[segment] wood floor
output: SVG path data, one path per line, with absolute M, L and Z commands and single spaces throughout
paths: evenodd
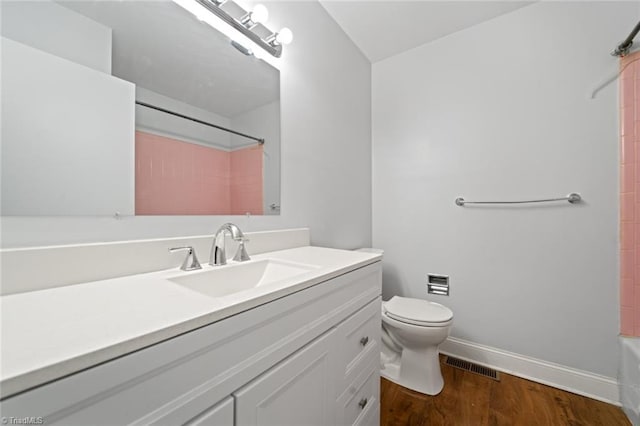
M 619 407 L 577 395 L 503 373 L 499 382 L 479 375 L 452 367 L 441 363 L 445 384 L 443 391 L 438 396 L 428 396 L 404 388 L 382 378 L 381 385 L 381 426 L 453 425 L 457 426 L 510 425 L 561 426 L 566 425 L 575 426 L 580 425 L 629 426 L 630 422 Z

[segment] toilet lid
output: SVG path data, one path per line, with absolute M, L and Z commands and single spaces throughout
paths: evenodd
M 440 304 L 421 299 L 409 298 L 395 296 L 383 305 L 388 316 L 399 321 L 415 324 L 426 324 L 443 323 L 449 321 L 453 318 L 453 312 L 448 308 Z

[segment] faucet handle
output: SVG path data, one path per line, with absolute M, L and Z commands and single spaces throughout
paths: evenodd
M 188 271 L 197 270 L 202 268 L 197 258 L 196 253 L 193 247 L 189 246 L 180 247 L 170 248 L 169 251 L 171 253 L 178 251 L 182 251 L 184 250 L 188 251 L 187 255 L 180 268 L 181 270 Z
M 245 246 L 245 242 L 249 241 L 250 240 L 242 236 L 242 238 L 237 241 L 239 241 L 239 245 L 236 253 L 233 259 L 234 261 L 238 261 L 241 262 L 250 260 L 250 258 L 246 250 Z

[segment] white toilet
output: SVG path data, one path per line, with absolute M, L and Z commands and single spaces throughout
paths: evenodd
M 451 310 L 440 304 L 421 299 L 409 298 L 395 296 L 382 304 L 382 332 L 381 375 L 395 383 L 407 388 L 429 395 L 436 395 L 443 389 L 444 383 L 440 368 L 438 346 L 448 337 L 453 320 L 453 314 Z
M 382 303 L 382 324 L 381 375 L 389 380 L 402 386 L 429 395 L 436 395 L 443 389 L 444 383 L 440 368 L 438 347 L 449 335 L 453 320 L 453 312 L 448 308 L 440 304 L 421 299 L 394 296 L 388 301 Z M 372 248 L 361 248 L 356 251 L 383 254 L 384 250 Z

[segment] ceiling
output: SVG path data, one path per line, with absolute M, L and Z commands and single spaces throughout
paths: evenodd
M 371 62 L 376 62 L 453 33 L 472 26 L 533 3 L 529 1 L 446 1 L 416 0 L 412 1 L 384 0 L 360 1 L 338 0 L 320 0 L 321 4 Z

